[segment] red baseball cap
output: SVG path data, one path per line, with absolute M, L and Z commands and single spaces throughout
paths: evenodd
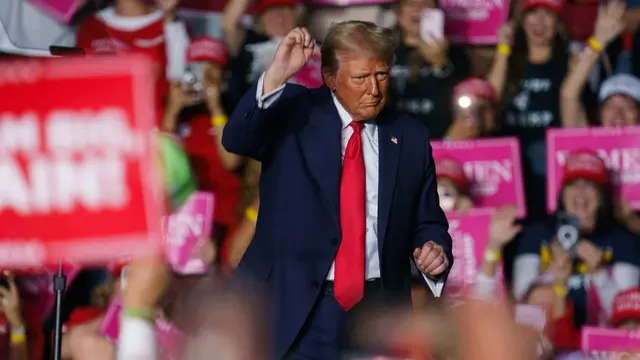
M 628 320 L 640 320 L 640 288 L 633 288 L 619 293 L 615 296 L 612 308 L 612 315 L 610 321 L 612 325 L 617 325 Z
M 294 7 L 298 4 L 296 0 L 258 0 L 259 4 L 258 5 L 258 13 L 261 13 L 273 7 L 280 6 Z
M 564 183 L 578 179 L 583 179 L 592 181 L 598 184 L 606 184 L 608 181 L 608 175 L 606 166 L 603 160 L 594 152 L 590 150 L 582 150 L 570 154 L 567 158 L 563 173 L 563 183 Z
M 453 158 L 444 156 L 446 157 L 440 157 L 435 160 L 436 172 L 437 178 L 444 178 L 449 180 L 453 182 L 460 191 L 466 191 L 468 183 L 468 181 L 461 162 Z
M 497 95 L 495 90 L 491 84 L 487 81 L 476 77 L 472 77 L 465 80 L 454 87 L 453 91 L 454 99 L 457 99 L 465 95 L 471 97 L 483 99 L 491 101 L 497 101 Z
M 187 48 L 187 61 L 192 62 L 207 61 L 212 62 L 222 67 L 226 66 L 228 59 L 228 55 L 226 45 L 221 41 L 207 36 L 203 36 L 193 40 Z
M 525 12 L 539 7 L 543 7 L 548 9 L 559 15 L 561 14 L 564 8 L 565 1 L 561 0 L 524 0 L 523 3 L 522 11 Z

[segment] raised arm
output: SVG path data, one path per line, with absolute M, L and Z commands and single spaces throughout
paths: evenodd
M 491 68 L 486 78 L 486 79 L 495 89 L 497 97 L 500 98 L 502 95 L 504 87 L 507 77 L 508 63 L 514 38 L 514 27 L 512 23 L 505 23 L 499 31 L 499 42 L 495 52 Z
M 277 115 L 278 107 L 286 100 L 294 97 L 300 93 L 300 87 L 289 86 L 285 91 L 285 86 L 290 78 L 304 66 L 314 50 L 315 42 L 305 28 L 296 28 L 289 33 L 279 45 L 273 60 L 267 70 L 260 78 L 258 82 L 243 96 L 224 129 L 222 140 L 222 144 L 227 151 L 237 154 L 254 158 L 259 161 L 268 149 L 268 144 L 273 141 L 277 133 Z
M 593 36 L 589 39 L 587 47 L 577 56 L 573 57 L 569 72 L 562 85 L 561 92 L 561 116 L 563 127 L 583 127 L 588 125 L 587 117 L 584 109 L 582 105 L 580 96 L 590 73 L 598 60 L 601 52 L 606 49 L 607 45 L 621 33 L 624 28 L 624 23 L 622 20 L 624 13 L 625 7 L 624 3 L 617 1 L 612 1 L 606 6 L 600 8 Z
M 237 56 L 244 41 L 246 32 L 241 23 L 242 17 L 249 5 L 250 0 L 230 0 L 223 11 L 221 24 L 223 36 L 225 42 L 232 57 Z

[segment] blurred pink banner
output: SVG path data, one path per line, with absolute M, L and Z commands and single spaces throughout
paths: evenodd
M 322 6 L 343 6 L 366 5 L 372 5 L 392 3 L 396 0 L 303 0 L 304 5 L 315 6 L 319 5 Z
M 84 0 L 26 0 L 28 1 L 43 11 L 64 24 L 70 24 L 71 21 L 76 12 L 77 12 L 84 2 Z
M 461 162 L 470 185 L 470 195 L 476 208 L 496 208 L 508 205 L 515 205 L 517 209 L 517 214 L 520 219 L 526 215 L 526 206 L 523 186 L 519 144 L 516 138 L 493 138 L 489 139 L 466 141 L 431 141 L 434 159 L 445 155 Z
M 51 315 L 55 302 L 55 292 L 53 286 L 53 279 L 57 272 L 57 268 L 53 267 L 42 271 L 42 273 L 30 275 L 20 275 L 16 277 L 16 284 L 24 301 L 34 305 L 38 310 L 38 312 L 42 317 L 43 322 Z M 72 264 L 65 263 L 63 266 L 63 271 L 66 277 L 67 285 L 65 291 L 80 272 L 81 268 Z
M 640 210 L 640 127 L 610 128 L 592 127 L 594 128 L 564 129 L 548 129 L 547 136 L 547 208 L 550 213 L 556 210 L 558 193 L 560 189 L 566 157 L 572 152 L 587 149 L 597 152 L 605 162 L 609 171 L 609 176 L 613 186 L 615 196 L 623 196 L 632 208 Z
M 207 272 L 208 266 L 203 260 L 197 258 L 197 254 L 203 247 L 202 241 L 210 238 L 214 211 L 214 194 L 207 192 L 194 192 L 182 206 L 169 216 L 163 218 L 163 232 L 165 244 L 165 255 L 174 272 L 184 275 L 199 275 Z
M 507 19 L 510 7 L 510 0 L 440 0 L 439 5 L 445 14 L 445 32 L 448 39 L 451 43 L 458 44 L 488 45 L 497 43 L 497 34 L 499 29 Z
M 463 300 L 472 294 L 476 283 L 478 270 L 483 261 L 485 248 L 487 244 L 489 230 L 493 209 L 483 208 L 485 209 L 473 209 L 464 215 L 460 215 L 453 213 L 447 213 L 447 218 L 449 222 L 449 232 L 452 238 L 453 244 L 452 252 L 455 260 L 444 289 L 444 297 L 455 302 Z M 500 266 L 499 273 L 500 282 L 503 283 L 502 266 Z
M 598 360 L 630 360 L 637 359 L 640 355 L 640 331 L 635 331 L 585 326 L 582 329 L 582 333 L 581 345 L 583 354 L 587 355 L 589 359 Z
M 312 55 L 308 61 L 302 69 L 292 77 L 292 81 L 300 85 L 304 86 L 308 88 L 316 88 L 322 86 L 323 82 L 321 72 L 321 60 L 320 53 L 316 51 Z

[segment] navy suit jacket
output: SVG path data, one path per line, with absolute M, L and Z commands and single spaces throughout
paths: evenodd
M 342 123 L 328 88 L 309 89 L 288 83 L 278 101 L 266 110 L 258 107 L 255 84 L 241 99 L 224 130 L 222 144 L 230 152 L 254 158 L 263 163 L 260 184 L 260 208 L 255 235 L 238 268 L 237 274 L 265 284 L 270 293 L 271 345 L 276 359 L 284 356 L 302 327 L 320 293 L 320 288 L 330 269 L 341 239 L 339 212 L 339 192 L 342 163 L 341 146 Z M 427 127 L 412 118 L 386 109 L 377 116 L 379 139 L 379 178 L 378 231 L 381 276 L 384 296 L 392 300 L 410 301 L 411 282 L 410 259 L 414 250 L 431 240 L 444 247 L 451 264 L 453 263 L 451 238 L 448 233 L 448 223 L 439 205 L 435 172 Z

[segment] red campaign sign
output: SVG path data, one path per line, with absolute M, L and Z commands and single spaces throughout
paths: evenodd
M 161 243 L 160 222 L 162 200 L 153 148 L 154 100 L 152 64 L 140 56 L 15 61 L 0 64 L 0 98 L 6 99 L 0 103 L 0 245 L 0 268 L 26 268 L 58 263 L 59 259 L 79 265 L 105 262 L 117 258 L 147 254 L 158 250 Z

